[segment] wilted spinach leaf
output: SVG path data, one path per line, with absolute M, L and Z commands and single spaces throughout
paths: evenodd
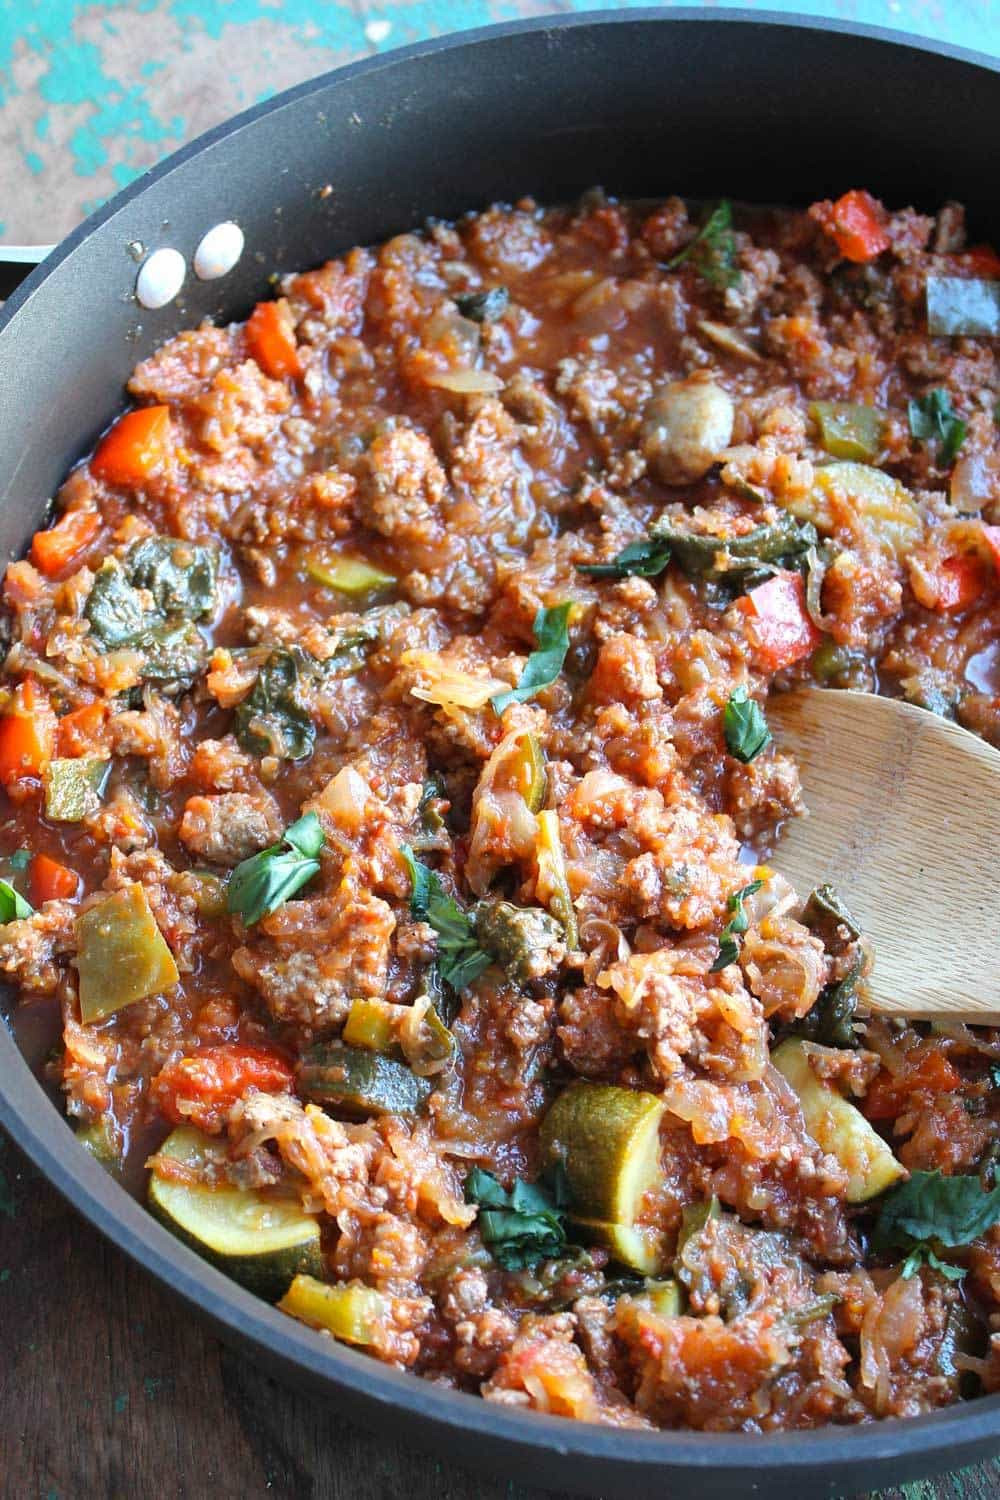
M 260 756 L 269 755 L 293 761 L 304 759 L 312 752 L 316 732 L 306 698 L 306 691 L 313 674 L 314 662 L 298 646 L 275 648 L 266 659 L 250 692 L 235 710 L 235 734 L 242 748 Z
M 216 547 L 164 536 L 149 536 L 135 543 L 126 555 L 125 566 L 129 579 L 134 587 L 147 590 L 153 597 L 157 609 L 166 616 L 178 614 L 192 620 L 211 618 L 218 608 L 218 587 L 219 553 Z

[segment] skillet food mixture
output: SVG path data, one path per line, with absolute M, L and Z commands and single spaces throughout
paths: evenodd
M 46 1066 L 81 1140 L 205 1257 L 318 1332 L 492 1401 L 616 1425 L 764 1431 L 917 1413 L 1000 1386 L 1000 1032 L 866 1019 L 858 991 L 872 957 L 842 891 L 793 892 L 780 873 L 780 823 L 803 810 L 797 768 L 767 730 L 767 695 L 809 681 L 898 694 L 1000 743 L 1000 454 L 996 427 L 1000 259 L 966 240 L 962 208 L 892 212 L 858 189 L 802 212 L 618 203 L 595 191 L 570 210 L 496 207 L 291 276 L 244 324 L 180 333 L 134 371 L 130 409 L 63 485 L 56 520 L 6 572 L 0 968 L 21 989 L 20 1026 L 58 1012 L 60 1041 Z

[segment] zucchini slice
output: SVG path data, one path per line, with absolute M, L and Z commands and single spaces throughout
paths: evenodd
M 655 1277 L 664 1268 L 663 1238 L 656 1230 L 575 1217 L 570 1220 L 584 1241 L 607 1250 L 615 1262 L 648 1277 Z
M 542 1123 L 540 1139 L 544 1164 L 554 1166 L 560 1162 L 565 1169 L 572 1213 L 615 1226 L 633 1226 L 645 1194 L 660 1177 L 659 1127 L 665 1108 L 660 1098 L 650 1093 L 580 1080 L 569 1087 L 555 1100 Z
M 298 1076 L 298 1092 L 314 1102 L 360 1115 L 375 1114 L 415 1115 L 420 1112 L 432 1090 L 431 1083 L 391 1056 L 362 1048 L 332 1044 L 318 1044 L 308 1052 L 300 1065 Z
M 888 1146 L 862 1114 L 859 1109 L 813 1072 L 801 1039 L 787 1039 L 773 1054 L 771 1060 L 798 1096 L 809 1133 L 822 1149 L 836 1157 L 848 1175 L 847 1202 L 862 1203 L 878 1195 L 907 1174 Z
M 269 1198 L 258 1192 L 229 1185 L 209 1186 L 193 1185 L 163 1178 L 152 1172 L 147 1200 L 151 1209 L 164 1224 L 201 1255 L 250 1290 L 272 1302 L 281 1296 L 297 1273 L 321 1273 L 324 1267 L 318 1221 L 304 1213 L 297 1200 Z M 160 1154 L 195 1167 L 203 1164 L 211 1140 L 193 1127 L 183 1126 L 173 1131 L 160 1148 Z
M 327 1331 L 338 1339 L 355 1345 L 369 1345 L 375 1342 L 378 1327 L 384 1320 L 387 1310 L 386 1300 L 378 1291 L 359 1283 L 326 1284 L 306 1274 L 296 1276 L 278 1304 L 279 1308 L 314 1328 Z

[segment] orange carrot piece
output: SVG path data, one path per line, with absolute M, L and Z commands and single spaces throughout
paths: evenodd
M 73 900 L 79 895 L 82 885 L 81 877 L 74 871 L 45 854 L 37 854 L 32 858 L 29 870 L 29 893 L 32 904 L 37 907 L 52 899 Z
M 46 695 L 38 689 L 29 677 L 19 686 L 17 707 L 0 717 L 0 784 L 9 789 L 15 782 L 27 777 L 39 778 L 52 757 L 55 738 L 56 719 Z
M 31 560 L 40 571 L 48 577 L 55 577 L 76 561 L 95 538 L 101 527 L 101 516 L 96 509 L 81 508 L 65 512 L 51 528 L 36 533 L 32 541 L 30 552 Z
M 246 325 L 246 336 L 249 352 L 265 374 L 272 378 L 297 377 L 302 374 L 302 366 L 286 302 L 258 302 Z
M 90 463 L 90 471 L 94 477 L 118 487 L 138 486 L 160 469 L 168 457 L 171 441 L 171 423 L 169 406 L 155 405 L 130 411 L 120 418 L 100 442 Z
M 887 216 L 881 204 L 864 190 L 856 189 L 847 192 L 835 202 L 826 201 L 813 204 L 808 212 L 834 240 L 840 253 L 844 258 L 856 263 L 864 263 L 872 260 L 889 247 L 890 241 L 885 225 Z
M 106 716 L 105 704 L 98 702 L 85 705 L 72 711 L 59 719 L 57 731 L 58 754 L 63 757 L 72 758 L 92 753 L 96 749 L 105 749 L 105 737 L 103 733 Z

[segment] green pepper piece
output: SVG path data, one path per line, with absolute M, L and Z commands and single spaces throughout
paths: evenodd
M 562 923 L 568 950 L 577 950 L 579 940 L 577 918 L 568 882 L 557 812 L 547 809 L 537 815 L 538 835 L 536 854 L 539 872 L 538 886 L 540 898 L 545 899 L 551 912 Z
M 179 972 L 150 907 L 143 887 L 136 882 L 86 910 L 76 922 L 81 1020 L 86 1023 L 102 1020 L 136 1001 L 162 993 L 179 982 Z
M 826 401 L 814 401 L 810 407 L 810 414 L 817 423 L 823 448 L 834 458 L 851 461 L 873 462 L 881 449 L 884 426 L 883 414 L 871 406 L 857 403 L 842 403 Z
M 342 1032 L 344 1042 L 352 1046 L 383 1054 L 398 1053 L 397 1033 L 404 1008 L 380 999 L 354 999 Z
M 79 822 L 99 808 L 112 763 L 109 759 L 96 757 L 53 759 L 44 771 L 45 801 L 45 816 L 52 821 Z

